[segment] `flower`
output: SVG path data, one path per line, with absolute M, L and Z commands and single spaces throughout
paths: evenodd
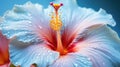
M 7 67 L 5 66 L 9 67 L 8 66 L 10 62 L 9 57 L 8 47 L 9 41 L 5 36 L 4 37 L 0 31 L 0 67 Z
M 109 67 L 118 66 L 120 62 L 120 44 L 120 39 L 115 31 L 111 29 L 108 25 L 114 26 L 117 24 L 116 23 L 110 14 L 108 14 L 102 9 L 101 9 L 97 12 L 92 9 L 88 8 L 84 8 L 80 7 L 76 4 L 76 0 L 56 0 L 47 7 L 49 8 L 43 8 L 43 6 L 38 4 L 33 4 L 30 2 L 25 3 L 27 4 L 21 5 L 15 5 L 13 9 L 6 12 L 4 16 L 2 17 L 6 20 L 0 25 L 0 29 L 1 29 L 3 34 L 7 36 L 7 38 L 12 39 L 9 46 L 10 58 L 12 63 L 17 66 L 26 67 L 30 67 L 32 63 L 33 64 L 37 64 L 38 67 Z

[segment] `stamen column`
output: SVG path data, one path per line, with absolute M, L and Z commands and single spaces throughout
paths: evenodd
M 50 22 L 50 27 L 54 30 L 56 31 L 57 37 L 57 49 L 55 49 L 59 52 L 61 53 L 59 54 L 63 54 L 64 52 L 64 50 L 61 39 L 61 35 L 60 30 L 62 26 L 62 22 L 61 21 L 58 13 L 58 9 L 62 6 L 64 5 L 62 4 L 56 4 L 50 3 L 54 8 L 55 12 L 55 16 L 52 16 L 52 18 Z

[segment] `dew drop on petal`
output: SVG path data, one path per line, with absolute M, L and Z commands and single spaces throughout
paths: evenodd
M 39 25 L 39 27 L 38 25 L 39 29 L 42 29 L 42 26 Z
M 78 67 L 78 64 L 74 63 L 74 67 Z
M 37 54 L 40 56 L 41 56 L 41 54 Z
M 7 29 L 8 29 L 8 27 L 4 27 Z
M 103 64 L 104 65 L 105 65 L 104 61 Z
M 15 64 L 15 65 L 19 65 L 17 61 Z
M 47 52 L 50 53 L 49 49 Z
M 33 23 L 29 21 L 28 23 L 32 24 L 30 23 Z
M 52 55 L 51 51 L 50 54 L 51 55 Z
M 88 58 L 89 62 L 91 59 L 92 58 Z

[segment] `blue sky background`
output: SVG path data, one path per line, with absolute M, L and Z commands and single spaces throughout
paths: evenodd
M 99 8 L 102 8 L 106 10 L 108 14 L 109 13 L 113 15 L 113 17 L 117 23 L 116 27 L 113 27 L 113 29 L 117 31 L 120 37 L 120 0 L 77 0 L 78 4 L 83 7 L 93 8 L 95 10 L 99 10 Z M 49 3 L 50 2 L 54 0 L 46 0 L 44 3 L 44 0 L 0 0 L 0 16 L 2 16 L 5 12 L 5 11 L 9 10 L 13 8 L 14 4 L 23 4 L 27 2 L 28 1 L 30 1 L 34 3 L 39 3 L 43 5 L 45 6 L 43 7 L 47 7 L 47 6 Z

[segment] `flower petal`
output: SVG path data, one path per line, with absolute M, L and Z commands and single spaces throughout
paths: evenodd
M 90 61 L 89 61 L 87 57 L 81 55 L 76 53 L 70 53 L 64 56 L 61 56 L 58 60 L 54 61 L 56 62 L 49 66 L 50 67 L 92 67 L 92 65 Z
M 62 9 L 61 7 L 62 15 L 60 16 L 64 17 L 63 20 L 64 20 L 63 23 L 65 23 L 66 28 L 70 28 L 70 30 L 76 32 L 76 31 L 80 32 L 80 31 L 85 29 L 91 26 L 100 24 L 104 25 L 108 24 L 112 26 L 115 26 L 116 24 L 116 23 L 113 18 L 111 14 L 107 14 L 106 11 L 101 8 L 98 12 L 93 10 L 93 9 L 88 8 L 84 8 L 76 6 L 76 8 L 68 7 L 69 9 L 68 10 L 64 10 L 64 5 Z
M 37 67 L 46 67 L 51 64 L 57 59 L 58 59 L 59 55 L 59 53 L 51 50 L 46 47 L 44 43 L 44 47 L 42 44 L 35 44 L 30 46 L 24 47 L 19 47 L 11 44 L 10 47 L 10 58 L 12 63 L 17 66 L 20 65 L 22 67 L 30 67 L 31 64 L 35 63 L 39 66 Z
M 96 25 L 100 25 L 98 24 L 103 25 L 108 25 L 106 24 L 113 26 L 117 25 L 116 24 L 116 23 L 112 17 L 112 15 L 106 13 L 106 11 L 102 9 L 101 8 L 98 12 L 93 10 L 94 9 L 89 8 L 85 8 L 77 6 L 76 1 L 77 0 L 66 0 L 65 2 L 62 0 L 59 1 L 64 3 L 64 5 L 61 9 L 61 11 L 60 9 L 63 25 L 63 34 L 62 39 L 64 42 L 62 43 L 66 42 L 70 42 L 67 44 L 69 44 L 73 41 L 74 41 L 75 38 L 77 38 L 78 34 L 82 34 L 83 32 L 84 31 L 90 27 Z M 64 36 L 65 35 L 67 36 Z
M 9 56 L 8 47 L 9 41 L 6 37 L 1 34 L 1 31 L 0 34 L 0 65 L 3 65 L 10 62 L 9 60 Z
M 46 48 L 45 45 L 48 42 L 54 45 L 55 43 L 55 34 L 53 30 L 52 32 L 50 28 L 49 27 L 49 18 L 47 17 L 45 9 L 43 9 L 41 5 L 37 4 L 33 4 L 29 2 L 23 5 L 15 5 L 13 9 L 7 12 L 6 13 L 3 17 L 5 19 L 3 23 L 1 23 L 0 28 L 1 29 L 3 34 L 7 36 L 10 40 L 10 56 L 11 62 L 17 66 L 20 65 L 23 67 L 30 67 L 30 65 L 34 63 L 38 64 L 38 66 L 46 67 L 48 65 L 52 63 L 58 58 L 59 54 L 60 53 L 58 53 Z M 44 42 L 45 44 L 43 44 L 43 40 L 44 41 L 46 40 L 48 41 Z
M 114 31 L 110 28 L 106 26 L 100 26 L 102 27 L 97 26 L 93 26 L 92 28 L 91 26 L 87 32 L 87 34 L 84 40 L 84 41 L 78 43 L 75 49 L 81 54 L 90 58 L 92 62 L 93 66 L 94 67 L 113 67 L 113 66 L 117 67 L 117 66 L 120 62 L 120 48 L 119 50 L 120 46 L 120 40 L 116 32 Z
M 5 19 L 3 23 L 0 25 L 0 29 L 1 29 L 3 34 L 7 36 L 8 38 L 12 38 L 12 37 L 16 36 L 18 41 L 27 42 L 33 42 L 37 43 L 47 38 L 48 38 L 48 39 L 53 37 L 49 35 L 52 35 L 51 30 L 49 27 L 49 21 L 46 15 L 45 16 L 45 12 L 41 5 L 37 4 L 33 4 L 30 2 L 25 3 L 27 4 L 21 5 L 15 5 L 13 9 L 9 11 L 7 11 L 3 17 Z

